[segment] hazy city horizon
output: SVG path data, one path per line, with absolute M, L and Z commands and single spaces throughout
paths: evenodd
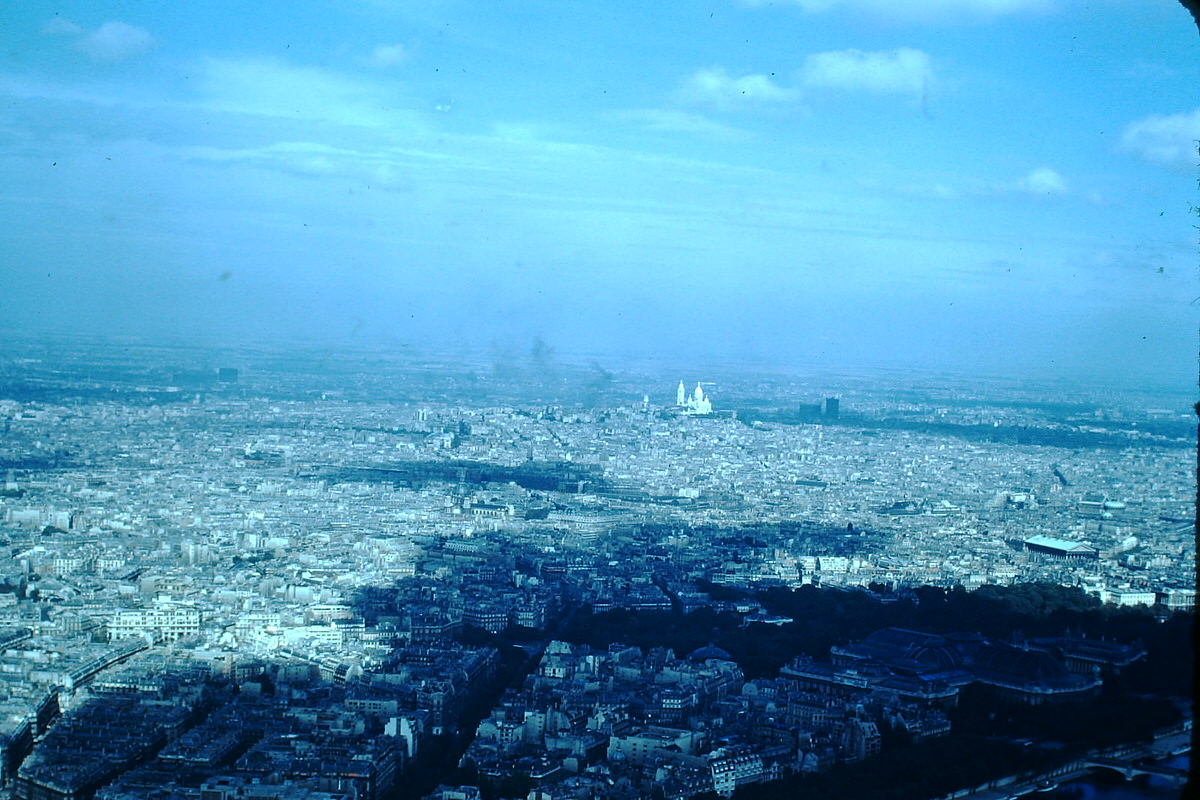
M 866 369 L 764 374 L 743 363 L 696 369 L 652 363 L 609 369 L 597 358 L 572 359 L 542 342 L 520 354 L 252 346 L 220 350 L 89 337 L 9 337 L 0 362 L 0 545 L 0 790 L 17 800 L 75 797 L 250 800 L 272 792 L 323 800 L 487 800 L 557 791 L 585 797 L 770 797 L 802 792 L 878 798 L 880 782 L 904 787 L 899 797 L 926 800 L 972 786 L 979 800 L 1091 788 L 1107 768 L 1150 770 L 1137 796 L 1175 797 L 1189 748 L 1190 634 L 1195 597 L 1194 459 L 1197 424 L 1183 392 Z M 958 747 L 980 755 L 947 770 Z
M 996 382 L 1077 397 L 1099 392 L 1114 395 L 1161 397 L 1182 408 L 1194 402 L 1200 375 L 1200 354 L 1192 370 L 1182 369 L 1174 376 L 1151 372 L 1135 380 L 1128 372 L 1098 370 L 1074 371 L 1055 369 L 1051 363 L 1030 370 L 1006 368 L 1001 364 L 909 363 L 861 361 L 836 362 L 825 359 L 750 357 L 707 352 L 624 351 L 609 349 L 573 349 L 535 335 L 526 341 L 492 340 L 473 342 L 412 339 L 403 341 L 356 336 L 338 340 L 315 337 L 214 338 L 177 336 L 118 335 L 108 331 L 31 331 L 0 328 L 0 341 L 7 341 L 26 354 L 38 350 L 49 355 L 59 343 L 115 352 L 125 348 L 163 351 L 174 348 L 183 354 L 178 366 L 243 365 L 253 363 L 255 353 L 312 357 L 316 363 L 338 369 L 354 369 L 358 358 L 375 357 L 396 365 L 434 359 L 452 359 L 486 377 L 506 377 L 516 385 L 526 378 L 531 383 L 565 369 L 623 373 L 649 381 L 657 373 L 665 383 L 655 389 L 669 393 L 672 375 L 710 373 L 746 378 L 775 376 L 835 383 L 842 378 L 863 379 L 911 380 L 934 386 L 939 378 L 955 383 L 972 381 Z M 345 364 L 334 364 L 338 358 L 349 359 Z M 165 367 L 167 358 L 154 364 Z

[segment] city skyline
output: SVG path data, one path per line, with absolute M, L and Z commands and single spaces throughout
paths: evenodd
M 1047 793 L 1060 780 L 1068 797 L 1118 760 L 1178 785 L 1190 739 L 1191 635 L 1195 597 L 1194 420 L 1186 405 L 1146 392 L 1042 391 L 1030 381 L 845 376 L 686 375 L 695 391 L 648 374 L 612 373 L 604 389 L 592 369 L 559 365 L 557 378 L 526 369 L 498 376 L 482 362 L 364 354 L 328 364 L 304 354 L 249 347 L 231 360 L 197 348 L 25 340 L 0 358 L 0 542 L 0 787 L 20 800 L 95 796 L 96 800 L 286 797 L 449 800 L 533 797 L 540 790 L 569 797 L 880 796 L 878 785 L 902 786 L 905 800 L 924 800 L 977 786 L 979 800 Z M 653 398 L 638 390 L 660 380 Z

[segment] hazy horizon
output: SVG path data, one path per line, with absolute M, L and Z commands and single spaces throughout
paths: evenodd
M 927 402 L 1002 402 L 1059 405 L 1088 405 L 1134 412 L 1156 409 L 1174 411 L 1191 421 L 1195 388 L 1158 381 L 1129 381 L 1125 376 L 1106 374 L 1083 376 L 1008 374 L 992 370 L 848 363 L 829 364 L 646 354 L 636 356 L 590 351 L 560 350 L 537 337 L 525 347 L 502 347 L 494 342 L 478 346 L 439 343 L 302 340 L 245 340 L 224 344 L 201 344 L 189 339 L 154 339 L 86 333 L 18 333 L 0 328 L 0 340 L 8 344 L 0 365 L 17 392 L 27 378 L 39 385 L 41 369 L 54 379 L 85 378 L 94 369 L 116 368 L 125 378 L 161 388 L 172 385 L 172 379 L 215 378 L 218 367 L 239 369 L 243 385 L 270 391 L 279 379 L 332 388 L 349 379 L 360 399 L 383 389 L 389 381 L 454 382 L 472 378 L 471 403 L 497 402 L 502 404 L 523 396 L 525 404 L 576 404 L 583 398 L 596 407 L 620 406 L 648 397 L 652 406 L 672 405 L 679 379 L 691 390 L 701 382 L 723 412 L 759 395 L 791 390 L 795 403 L 821 403 L 827 396 L 893 398 L 920 396 Z
M 506 10 L 455 0 L 353 0 L 292 6 L 212 3 L 202 11 L 111 3 L 24 4 L 7 10 L 0 61 L 4 225 L 0 238 L 0 335 L 82 334 L 184 341 L 206 348 L 260 341 L 391 348 L 413 346 L 527 355 L 539 340 L 549 352 L 699 363 L 762 363 L 786 369 L 871 368 L 1146 383 L 1192 392 L 1197 374 L 1196 178 L 1200 72 L 1196 27 L 1176 1 L 1083 3 L 1076 0 L 921 0 L 899 8 L 869 0 L 733 0 L 650 9 L 627 3 L 528 4 Z

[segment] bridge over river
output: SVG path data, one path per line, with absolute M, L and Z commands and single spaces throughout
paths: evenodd
M 1007 776 L 977 787 L 954 792 L 937 800 L 1006 800 L 1047 791 L 1059 783 L 1077 779 L 1098 770 L 1107 770 L 1119 774 L 1127 780 L 1143 775 L 1155 776 L 1168 780 L 1173 787 L 1182 787 L 1188 778 L 1188 770 L 1160 763 L 1173 756 L 1189 752 L 1191 745 L 1191 719 L 1178 726 L 1160 732 L 1152 743 L 1126 745 L 1094 752 L 1048 771 Z
M 1188 771 L 1184 769 L 1141 759 L 1117 758 L 1098 757 L 1082 759 L 1081 763 L 1085 766 L 1097 769 L 1105 769 L 1119 773 L 1127 780 L 1142 775 L 1158 776 L 1169 780 L 1174 787 L 1181 787 L 1188 777 Z M 1149 758 L 1155 758 L 1152 754 Z

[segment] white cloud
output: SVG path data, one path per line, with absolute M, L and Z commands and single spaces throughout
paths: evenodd
M 368 60 L 369 65 L 380 68 L 388 68 L 397 66 L 405 62 L 409 55 L 407 49 L 401 44 L 379 44 L 374 47 Z
M 1151 115 L 1130 123 L 1122 135 L 1122 147 L 1148 161 L 1173 169 L 1192 171 L 1200 161 L 1200 153 L 1197 146 L 1200 141 L 1200 107 L 1192 111 L 1169 115 Z
M 373 127 L 413 127 L 419 116 L 404 107 L 394 88 L 320 68 L 297 65 L 275 58 L 235 58 L 231 59 L 209 59 L 201 66 L 203 105 L 216 110 L 278 118 L 317 120 L 345 125 Z
M 126 60 L 149 50 L 158 42 L 147 30 L 119 21 L 107 21 L 95 30 L 88 30 L 62 16 L 56 15 L 45 24 L 42 30 L 44 34 L 74 39 L 74 48 L 83 52 L 95 61 L 112 63 Z
M 772 105 L 793 103 L 801 97 L 797 90 L 780 86 L 774 82 L 770 76 L 763 74 L 751 74 L 739 77 L 730 76 L 722 67 L 698 70 L 685 81 L 678 91 L 677 96 L 684 104 L 709 106 L 721 110 L 726 110 L 749 105 Z
M 236 149 L 225 149 L 207 146 L 185 148 L 182 152 L 190 160 L 217 164 L 248 165 L 277 170 L 287 174 L 310 178 L 336 177 L 341 180 L 359 180 L 374 188 L 389 189 L 411 189 L 407 174 L 409 156 L 385 149 L 371 149 L 359 150 L 333 146 L 317 142 L 281 141 L 264 147 Z
M 1018 182 L 1018 187 L 1022 190 L 1032 194 L 1045 195 L 1058 195 L 1065 194 L 1070 190 L 1063 176 L 1056 171 L 1048 167 L 1039 167 L 1029 173 Z
M 62 36 L 76 36 L 83 33 L 83 29 L 79 26 L 64 17 L 56 15 L 43 27 L 43 32 L 49 35 Z
M 94 60 L 102 62 L 116 62 L 125 60 L 149 50 L 155 43 L 155 39 L 147 30 L 119 21 L 110 21 L 102 24 L 98 29 L 84 33 L 75 45 Z
M 945 200 L 958 200 L 961 196 L 960 192 L 956 189 L 943 183 L 935 183 L 928 185 L 917 185 L 905 187 L 904 191 L 909 194 L 919 197 L 930 199 Z
M 800 71 L 801 80 L 805 87 L 841 90 L 857 90 L 920 96 L 934 80 L 931 57 L 922 51 L 909 48 L 901 48 L 893 51 L 866 52 L 854 49 L 813 54 L 807 57 Z
M 689 134 L 717 140 L 729 140 L 744 139 L 750 136 L 747 132 L 712 120 L 704 116 L 676 109 L 638 109 L 612 113 L 611 117 L 619 122 L 628 123 L 656 132 Z
M 961 19 L 993 18 L 1011 14 L 1026 13 L 1041 13 L 1052 10 L 1059 4 L 1056 0 L 905 0 L 899 3 L 892 0 L 743 0 L 745 5 L 756 7 L 778 3 L 796 6 L 806 13 L 821 13 L 839 10 L 864 13 L 889 20 L 900 21 L 951 21 Z

